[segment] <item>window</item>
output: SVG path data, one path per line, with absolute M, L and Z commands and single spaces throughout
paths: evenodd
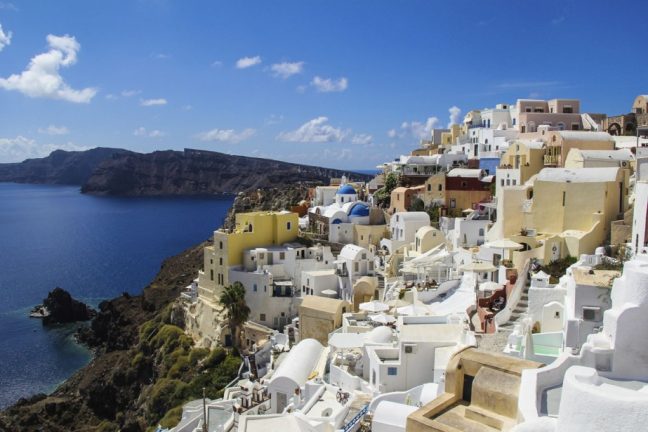
M 354 262 L 354 272 L 357 272 L 355 273 L 359 272 L 359 264 L 358 262 Z
M 572 123 L 572 128 L 570 129 L 575 130 L 579 130 L 579 124 L 577 123 Z
M 219 262 L 222 267 L 223 264 L 223 259 L 224 258 L 220 257 Z
M 266 314 L 262 313 L 260 315 L 260 321 L 266 321 Z
M 252 224 L 248 224 L 248 230 L 249 232 L 253 232 L 253 226 Z
M 512 181 L 512 185 L 515 186 L 516 185 L 516 181 L 514 178 Z
M 444 185 L 440 184 L 438 186 L 438 191 L 442 191 L 443 190 L 443 186 Z
M 285 260 L 285 252 L 280 252 L 279 255 L 279 259 L 281 260 Z
M 428 184 L 427 187 L 427 191 L 430 192 L 431 190 L 432 185 L 430 184 Z
M 456 209 L 456 201 L 455 199 L 451 199 L 450 202 L 450 208 L 454 209 L 455 207 Z
M 585 306 L 582 308 L 582 312 L 583 320 L 586 321 L 600 321 L 601 310 L 600 307 L 591 307 Z
M 210 264 L 213 264 L 213 259 L 210 259 Z
M 222 251 L 223 247 L 223 243 L 224 242 L 220 241 L 220 248 Z
M 253 287 L 253 291 L 256 292 L 257 292 L 257 287 L 258 289 L 257 284 L 254 284 Z
M 572 106 L 568 105 L 565 105 L 563 108 L 563 113 L 573 113 L 573 110 Z
M 213 281 L 214 279 L 214 272 L 212 268 L 210 271 L 210 280 Z
M 563 191 L 562 198 L 562 205 L 564 208 L 566 201 L 566 191 Z
M 262 260 L 264 259 L 265 255 L 264 253 L 259 253 L 259 259 Z
M 462 188 L 466 188 L 467 186 L 467 182 L 463 181 L 462 182 L 461 184 Z
M 396 376 L 397 374 L 397 367 L 388 367 L 387 374 L 390 376 Z
M 481 237 L 485 236 L 484 235 L 484 229 L 482 228 L 480 228 L 478 232 L 478 235 Z
M 501 186 L 505 186 L 504 185 L 505 180 L 503 179 L 501 179 Z
M 291 230 L 291 222 L 287 222 L 286 226 L 287 228 L 287 230 Z
M 530 107 L 526 107 L 525 110 L 525 112 L 529 113 L 531 112 L 531 108 Z
M 362 259 L 365 260 L 367 259 L 366 253 L 363 253 L 362 255 Z

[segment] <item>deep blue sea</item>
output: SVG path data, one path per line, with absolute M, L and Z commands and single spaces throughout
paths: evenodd
M 54 287 L 61 286 L 77 298 L 94 305 L 105 299 L 117 296 L 123 292 L 138 293 L 152 280 L 164 259 L 208 238 L 222 223 L 234 197 L 202 198 L 130 198 L 96 197 L 80 194 L 77 187 L 26 185 L 0 183 L 0 409 L 23 397 L 40 392 L 49 392 L 89 361 L 91 353 L 73 342 L 74 325 L 44 329 L 40 320 L 27 318 L 28 312 L 33 305 L 40 303 Z

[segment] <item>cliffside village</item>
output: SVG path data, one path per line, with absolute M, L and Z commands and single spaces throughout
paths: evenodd
M 331 179 L 330 185 L 313 188 L 308 199 L 285 211 L 238 213 L 234 230 L 217 230 L 204 253 L 204 267 L 182 295 L 187 330 L 199 346 L 237 345 L 245 360 L 239 378 L 226 388 L 222 399 L 189 402 L 174 432 L 203 431 L 421 431 L 513 431 L 517 432 L 644 431 L 648 422 L 648 144 L 648 95 L 639 95 L 626 115 L 582 113 L 579 99 L 523 100 L 467 113 L 462 123 L 435 130 L 415 149 L 379 166 L 380 173 L 369 183 L 354 182 L 352 178 Z M 248 320 L 233 332 L 219 298 L 226 288 L 238 282 L 245 288 L 245 302 L 250 309 Z

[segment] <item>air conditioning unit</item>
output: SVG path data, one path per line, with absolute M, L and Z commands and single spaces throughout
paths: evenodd
M 528 238 L 529 237 L 535 237 L 537 234 L 537 230 L 533 228 L 529 228 L 526 230 Z

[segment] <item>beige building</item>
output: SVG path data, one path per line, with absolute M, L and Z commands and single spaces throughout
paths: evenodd
M 544 160 L 544 166 L 563 167 L 570 150 L 574 149 L 587 150 L 614 150 L 615 146 L 613 138 L 606 132 L 570 131 L 548 131 L 542 138 L 546 143 L 546 150 Z
M 417 197 L 422 200 L 426 208 L 433 204 L 444 205 L 446 201 L 445 184 L 445 172 L 439 173 L 429 177 L 417 192 Z
M 351 305 L 344 300 L 308 295 L 304 297 L 299 309 L 300 337 L 302 340 L 311 338 L 315 339 L 325 346 L 328 344 L 328 337 L 331 332 L 342 326 L 342 315 L 351 309 Z
M 549 101 L 530 99 L 521 99 L 517 101 L 518 122 L 517 126 L 521 133 L 532 133 L 537 132 L 539 126 L 545 125 L 562 130 L 583 130 L 583 125 L 582 118 L 580 112 L 580 104 L 579 100 L 573 99 L 554 99 Z
M 510 144 L 507 150 L 503 155 L 496 173 L 497 191 L 497 196 L 501 195 L 500 188 L 507 186 L 514 186 L 523 184 L 533 176 L 540 172 L 544 166 L 545 144 L 539 140 L 516 140 Z
M 554 168 L 545 168 L 536 177 L 532 184 L 523 186 L 506 188 L 498 199 L 498 220 L 492 234 L 493 238 L 509 238 L 524 245 L 527 252 L 513 253 L 527 257 L 534 256 L 547 262 L 568 256 L 578 257 L 584 253 L 590 254 L 610 237 L 610 228 L 612 221 L 622 218 L 623 213 L 626 209 L 627 188 L 624 184 L 624 172 L 618 168 L 580 168 L 576 169 Z

